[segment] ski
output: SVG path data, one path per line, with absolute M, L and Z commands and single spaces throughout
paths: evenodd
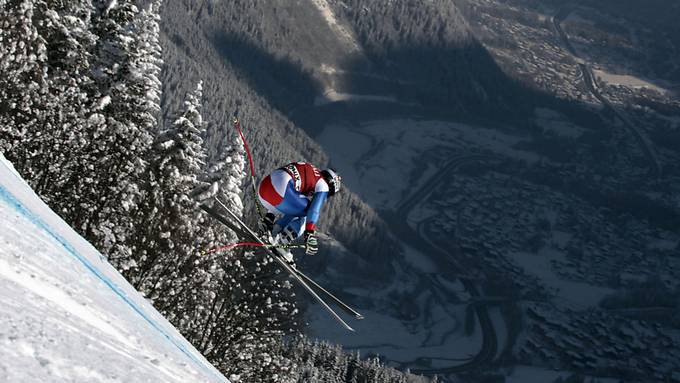
M 355 317 L 355 319 L 360 320 L 364 319 L 364 316 L 345 303 L 330 292 L 321 286 L 312 279 L 297 269 L 294 271 L 301 277 L 309 284 L 322 292 L 332 300 L 340 307 L 346 312 Z
M 221 215 L 218 211 L 211 207 L 201 203 L 200 208 L 217 220 L 224 225 L 236 233 L 238 237 L 242 238 L 246 238 L 250 236 L 244 231 L 244 230 Z
M 298 283 L 337 321 L 348 330 L 353 332 L 356 331 L 342 319 L 314 289 L 316 288 L 335 302 L 341 308 L 357 319 L 363 319 L 363 316 L 340 300 L 303 273 L 298 270 L 287 262 L 281 250 L 262 240 L 258 234 L 247 226 L 242 220 L 222 203 L 219 199 L 215 198 L 215 201 L 228 213 L 230 218 L 240 226 L 233 223 L 220 214 L 214 209 L 205 205 L 201 205 L 201 208 L 220 222 L 234 231 L 239 235 L 243 235 L 243 238 L 248 238 L 256 242 L 266 245 L 265 249 L 274 260 L 286 271 L 297 280 Z

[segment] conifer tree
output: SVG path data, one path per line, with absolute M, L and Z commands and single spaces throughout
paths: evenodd
M 196 188 L 194 198 L 199 202 L 211 203 L 210 198 L 217 197 L 233 212 L 240 216 L 243 214 L 243 185 L 246 177 L 245 168 L 244 147 L 239 137 L 230 130 L 225 130 L 217 150 L 215 158 L 210 161 L 202 179 L 203 183 Z M 221 227 L 207 224 L 206 237 L 213 245 L 236 242 L 238 238 L 230 231 L 224 231 Z
M 91 82 L 88 73 L 90 52 L 95 39 L 90 30 L 90 10 L 88 1 L 75 1 L 69 2 L 28 0 L 4 3 L 1 10 L 0 21 L 3 25 L 1 50 L 2 98 L 0 102 L 0 145 L 34 189 L 58 212 L 68 215 L 73 198 L 61 198 L 72 193 L 64 186 L 72 175 L 86 142 L 81 137 L 85 121 L 91 109 L 87 91 Z
M 93 217 L 83 214 L 89 221 L 82 224 L 98 246 L 119 269 L 126 269 L 133 265 L 129 262 L 134 250 L 135 216 L 142 214 L 139 206 L 143 193 L 147 163 L 146 158 L 151 148 L 152 134 L 157 131 L 158 117 L 160 110 L 160 82 L 158 78 L 162 61 L 159 39 L 159 2 L 155 2 L 140 13 L 130 1 L 112 1 L 107 3 L 98 3 L 99 14 L 94 28 L 100 33 L 100 40 L 96 50 L 95 68 L 92 72 L 96 82 L 99 101 L 96 118 L 91 118 L 90 141 L 90 152 L 95 153 L 99 161 L 95 168 L 98 173 L 96 189 L 100 194 L 98 199 L 88 211 L 93 213 Z
M 33 172 L 28 161 L 31 157 L 32 149 L 28 147 L 30 140 L 41 127 L 39 122 L 48 92 L 47 73 L 47 49 L 45 40 L 39 33 L 34 21 L 36 11 L 35 1 L 31 0 L 3 4 L 0 8 L 0 149 L 30 181 Z
M 191 275 L 194 270 L 201 247 L 200 236 L 199 215 L 195 200 L 190 197 L 198 185 L 206 157 L 202 144 L 203 122 L 200 111 L 201 107 L 202 85 L 199 83 L 195 91 L 189 94 L 185 102 L 185 110 L 169 129 L 160 133 L 155 141 L 151 157 L 151 166 L 147 174 L 149 181 L 144 202 L 142 232 L 138 241 L 140 248 L 136 255 L 137 268 L 127 273 L 133 284 L 142 291 L 150 295 L 151 300 L 158 300 L 156 307 L 167 312 L 181 327 L 187 324 L 186 301 L 191 299 L 192 285 Z

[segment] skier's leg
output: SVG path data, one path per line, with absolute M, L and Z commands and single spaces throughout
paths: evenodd
M 283 196 L 285 192 L 285 187 L 282 193 L 278 191 L 279 187 L 277 187 L 273 184 L 271 176 L 266 176 L 260 184 L 258 190 L 258 197 L 261 204 L 268 212 L 275 215 L 282 214 L 282 212 L 278 209 L 277 209 L 276 205 L 280 204 L 283 199 Z
M 258 196 L 261 203 L 270 213 L 297 216 L 301 216 L 305 214 L 309 201 L 306 197 L 295 190 L 294 182 L 287 172 L 280 170 L 276 170 L 270 175 L 264 178 L 259 186 Z
M 266 233 L 271 233 L 275 235 L 275 228 L 276 216 L 285 215 L 285 212 L 280 210 L 276 205 L 281 205 L 287 190 L 288 184 L 290 180 L 286 179 L 287 174 L 283 174 L 279 171 L 275 171 L 272 175 L 265 177 L 260 184 L 258 190 L 258 197 L 261 204 L 267 211 L 266 215 L 262 219 L 259 224 L 261 232 Z

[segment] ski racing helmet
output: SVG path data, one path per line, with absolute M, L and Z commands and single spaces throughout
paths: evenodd
M 329 186 L 329 195 L 332 196 L 340 191 L 341 187 L 341 176 L 332 168 L 321 170 L 321 174 Z

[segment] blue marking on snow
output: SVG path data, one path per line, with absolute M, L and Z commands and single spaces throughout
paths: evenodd
M 9 204 L 22 215 L 34 224 L 46 232 L 64 247 L 75 259 L 79 261 L 93 274 L 105 284 L 147 322 L 177 348 L 205 371 L 224 382 L 229 382 L 225 377 L 217 373 L 196 357 L 193 353 L 188 350 L 184 344 L 165 331 L 162 326 L 148 316 L 143 309 L 136 304 L 125 292 L 98 269 L 85 257 L 80 254 L 69 242 L 52 230 L 50 226 L 26 207 L 13 195 L 0 184 L 0 198 Z

